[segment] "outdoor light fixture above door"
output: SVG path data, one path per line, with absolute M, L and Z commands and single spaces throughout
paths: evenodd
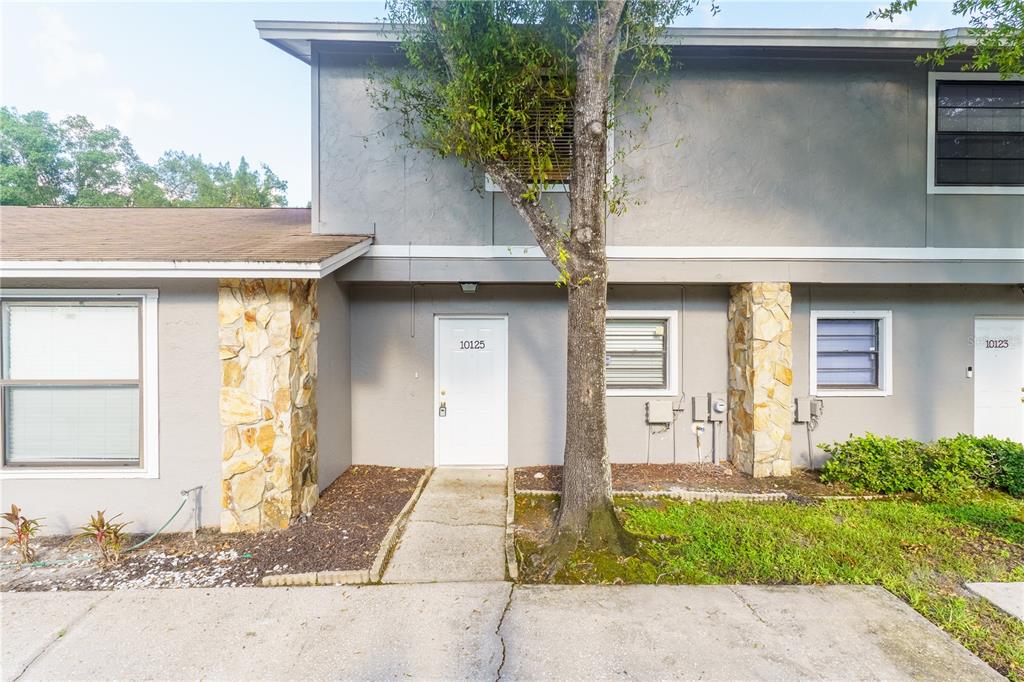
M 480 282 L 461 282 L 459 283 L 463 293 L 467 294 L 471 294 L 476 293 L 479 283 Z

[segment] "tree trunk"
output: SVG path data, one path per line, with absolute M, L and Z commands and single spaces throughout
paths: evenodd
M 606 436 L 605 363 L 605 331 L 607 304 L 607 263 L 605 245 L 606 212 L 605 195 L 607 156 L 607 126 L 610 83 L 617 55 L 617 27 L 624 3 L 610 0 L 603 5 L 596 20 L 577 47 L 577 85 L 574 107 L 574 145 L 570 195 L 570 234 L 566 248 L 574 259 L 568 289 L 567 414 L 561 503 L 556 526 L 556 546 L 581 540 L 588 545 L 625 553 L 633 546 L 614 512 L 611 495 L 611 475 Z
M 570 286 L 568 301 L 567 403 L 566 430 L 561 502 L 556 527 L 558 538 L 555 544 L 567 543 L 573 546 L 580 540 L 591 548 L 607 548 L 617 552 L 627 552 L 631 545 L 614 512 L 611 494 L 611 474 L 606 441 L 605 359 L 605 324 L 607 305 L 607 282 L 603 275 L 581 286 Z

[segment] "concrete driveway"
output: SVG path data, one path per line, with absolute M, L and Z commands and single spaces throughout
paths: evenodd
M 125 679 L 524 679 L 632 678 L 637 679 L 1001 679 L 994 671 L 889 593 L 877 587 L 581 586 L 522 586 L 493 582 L 348 587 L 197 589 L 75 593 L 6 593 L 2 595 L 2 671 L 4 680 Z

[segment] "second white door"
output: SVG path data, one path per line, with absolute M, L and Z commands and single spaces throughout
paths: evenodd
M 436 318 L 435 337 L 436 368 L 435 379 L 435 408 L 436 460 L 438 466 L 507 466 L 508 421 L 507 318 L 502 316 L 460 317 L 442 317 Z
M 1017 441 L 1024 441 L 1024 318 L 993 318 L 976 318 L 975 325 L 974 433 L 979 436 L 992 435 Z

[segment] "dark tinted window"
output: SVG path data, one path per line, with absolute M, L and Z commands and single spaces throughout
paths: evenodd
M 936 185 L 1024 186 L 1024 82 L 976 81 L 937 81 L 936 86 Z

